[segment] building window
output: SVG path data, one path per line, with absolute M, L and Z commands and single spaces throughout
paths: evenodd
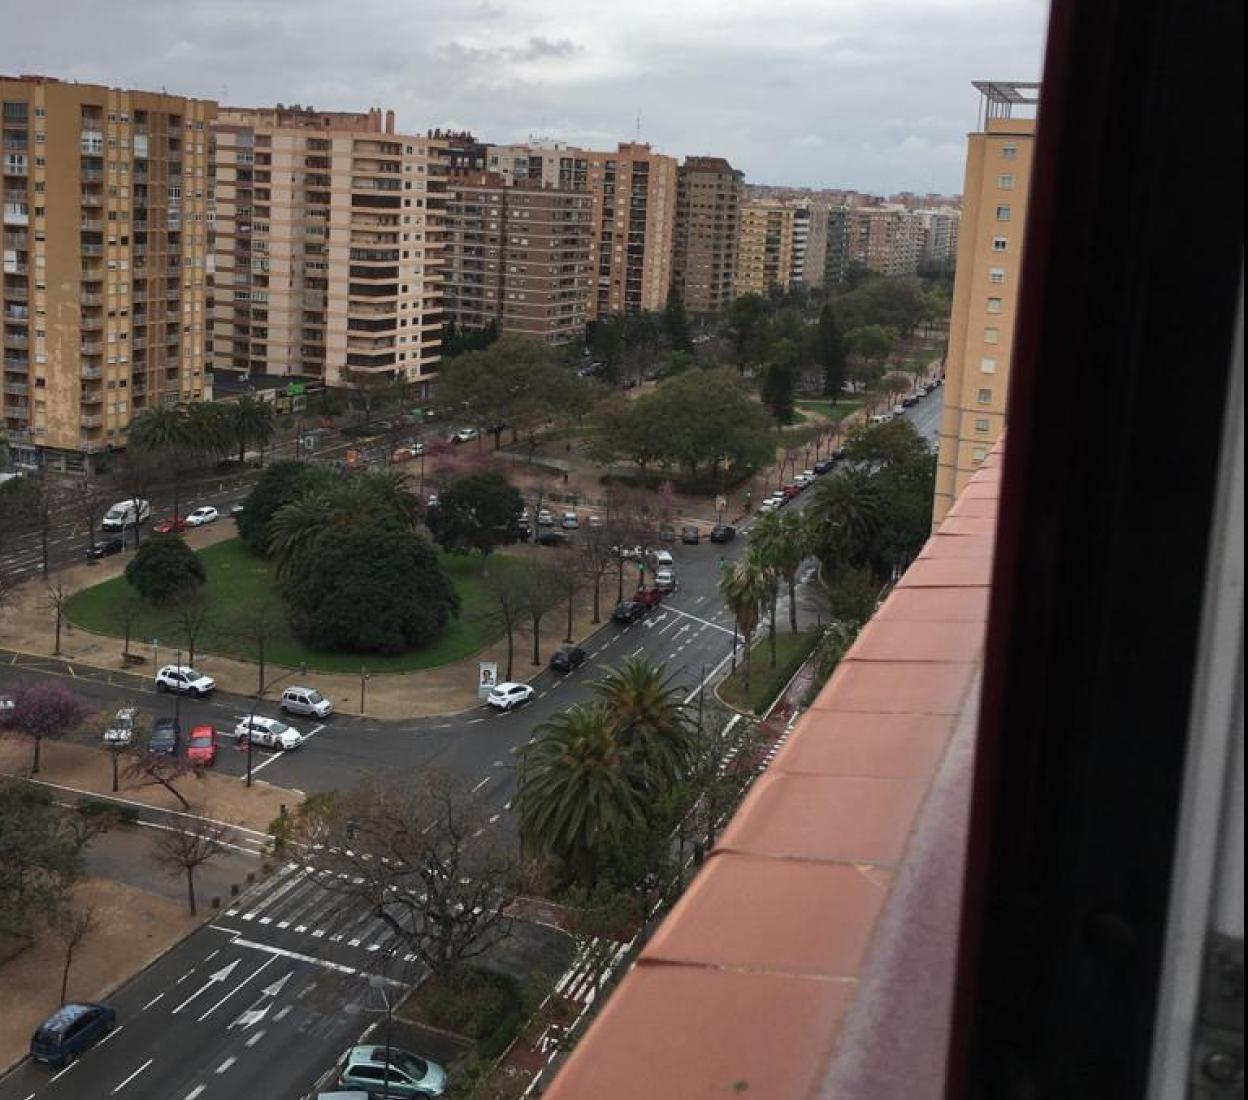
M 998 176 L 997 181 L 998 188 L 1004 190 L 1010 190 L 1014 189 L 1014 184 L 1015 178 L 1013 174 L 1003 173 Z
M 991 404 L 992 400 L 992 390 L 987 388 L 980 388 L 977 393 L 977 401 L 981 404 Z
M 986 327 L 984 330 L 983 339 L 984 343 L 994 345 L 999 342 L 999 329 L 995 327 Z
M 990 314 L 999 314 L 1002 309 L 1002 299 L 999 297 L 989 297 L 987 300 L 987 312 Z
M 991 283 L 1000 284 L 1004 283 L 1005 277 L 1005 269 L 1000 267 L 993 267 L 989 269 L 989 279 Z
M 989 419 L 985 418 L 979 418 L 975 420 L 975 430 L 978 432 L 985 432 L 989 431 L 990 425 Z
M 996 220 L 1003 222 L 1011 220 L 1011 207 L 1008 205 L 998 205 L 996 208 Z
M 975 463 L 982 463 L 986 457 L 987 453 L 987 447 L 976 447 L 972 448 L 972 458 Z
M 981 359 L 980 369 L 981 373 L 990 374 L 994 374 L 997 366 L 997 359 L 986 357 Z
M 993 251 L 1000 252 L 1006 251 L 1008 246 L 1008 239 L 1003 236 L 998 236 L 993 238 L 992 247 Z
M 1017 158 L 1018 145 L 1011 143 L 1006 143 L 1001 146 L 1001 155 L 1002 159 L 1013 160 Z

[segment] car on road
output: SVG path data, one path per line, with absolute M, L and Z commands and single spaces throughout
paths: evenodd
M 773 497 L 769 497 L 760 504 L 759 508 L 759 512 L 763 514 L 769 513 L 778 510 L 781 506 L 783 502 L 783 498 L 779 499 Z
M 681 543 L 688 545 L 699 545 L 701 537 L 699 528 L 693 525 L 686 525 L 681 527 Z
M 181 730 L 179 721 L 172 717 L 160 717 L 155 720 L 148 738 L 147 751 L 150 756 L 176 756 L 181 740 Z
M 189 513 L 186 518 L 187 527 L 197 527 L 213 523 L 219 518 L 220 512 L 213 506 L 202 506 Z
M 332 703 L 317 690 L 302 686 L 290 686 L 283 691 L 280 705 L 284 713 L 320 718 L 328 717 L 333 711 Z
M 583 648 L 572 646 L 564 646 L 553 653 L 550 659 L 550 668 L 557 672 L 570 672 L 581 666 L 587 658 L 587 653 Z
M 157 691 L 172 691 L 203 698 L 215 690 L 215 680 L 199 672 L 191 666 L 165 665 L 155 675 L 155 686 Z
M 188 528 L 188 524 L 185 518 L 164 517 L 153 524 L 153 531 L 158 534 L 179 533 L 186 531 Z
M 553 514 L 549 509 L 543 508 L 538 511 L 536 521 L 538 526 L 551 527 L 555 526 L 555 519 Z
M 780 491 L 786 501 L 797 497 L 801 491 L 801 487 L 794 481 L 784 485 Z
M 676 575 L 673 569 L 661 569 L 656 572 L 654 579 L 654 586 L 660 591 L 666 593 L 674 592 L 677 587 Z
M 0 696 L 0 716 L 9 714 L 16 709 L 16 701 L 12 695 L 5 694 Z
M 556 529 L 544 528 L 537 533 L 536 540 L 537 544 L 545 546 L 562 546 L 566 545 L 571 541 L 571 537 L 563 531 Z
M 672 554 L 668 550 L 652 550 L 649 556 L 652 564 L 656 568 L 670 568 L 674 566 L 674 560 Z
M 657 536 L 660 541 L 671 543 L 675 542 L 676 536 L 674 527 L 670 525 L 663 525 L 658 528 Z
M 569 511 L 563 513 L 560 526 L 565 530 L 579 530 L 579 520 L 575 511 Z
M 496 685 L 491 691 L 486 701 L 488 706 L 505 711 L 510 710 L 532 699 L 536 693 L 531 685 L 513 682 L 504 682 Z
M 388 1097 L 392 1100 L 422 1100 L 443 1095 L 446 1087 L 446 1072 L 440 1065 L 400 1048 L 368 1045 L 351 1047 L 339 1060 L 337 1081 L 339 1085 L 364 1090 L 371 1097 Z
M 640 546 L 625 546 L 613 545 L 610 549 L 611 556 L 617 556 L 627 561 L 641 561 L 644 555 L 644 549 Z
M 893 415 L 890 413 L 879 413 L 871 416 L 869 422 L 875 425 L 888 423 L 893 419 Z
M 241 717 L 234 730 L 234 738 L 241 743 L 245 743 L 249 740 L 259 747 L 279 749 L 285 751 L 300 747 L 305 739 L 298 729 L 279 720 L 258 715 Z
M 106 1004 L 87 1002 L 70 1002 L 62 1005 L 37 1028 L 31 1039 L 30 1052 L 32 1060 L 57 1067 L 65 1066 L 116 1027 L 116 1011 Z
M 439 502 L 439 495 L 436 493 L 430 493 L 427 498 L 426 503 L 426 508 L 433 508 L 437 506 Z
M 605 518 L 597 514 L 592 514 L 588 516 L 588 526 L 592 529 L 600 529 L 606 526 Z
M 917 404 L 919 397 L 915 394 L 910 394 L 902 399 L 902 406 L 907 409 L 912 407 Z
M 635 601 L 640 603 L 648 609 L 652 609 L 658 606 L 662 601 L 664 594 L 663 590 L 654 586 L 649 587 L 639 587 L 636 591 L 633 597 Z
M 831 471 L 835 466 L 835 457 L 827 457 L 817 461 L 812 468 L 817 475 L 822 475 Z
M 133 498 L 128 500 L 120 501 L 110 506 L 101 519 L 101 529 L 106 531 L 119 530 L 145 522 L 151 515 L 151 505 L 149 501 L 139 498 Z
M 121 707 L 103 733 L 103 741 L 108 746 L 121 746 L 130 745 L 133 741 L 137 722 L 138 712 L 136 707 Z
M 636 600 L 625 600 L 617 604 L 612 614 L 612 621 L 618 624 L 627 625 L 638 621 L 646 615 L 647 605 Z
M 894 405 L 892 412 L 894 417 L 902 416 L 906 411 L 906 405 L 899 403 Z
M 812 471 L 808 473 L 805 472 L 794 475 L 793 483 L 800 491 L 806 489 L 813 481 L 815 476 Z
M 206 725 L 192 727 L 187 739 L 186 756 L 191 763 L 203 767 L 210 767 L 215 764 L 216 756 L 216 739 L 214 727 Z
M 107 537 L 96 540 L 87 548 L 86 555 L 88 559 L 97 560 L 124 551 L 124 543 L 122 537 Z
M 717 524 L 710 533 L 709 538 L 711 542 L 722 544 L 730 542 L 736 537 L 736 531 L 735 527 L 725 524 Z
M 240 515 L 245 511 L 246 505 L 245 501 L 237 501 L 230 508 L 230 514 L 232 517 L 236 517 Z
M 460 444 L 472 441 L 478 438 L 479 432 L 477 428 L 470 427 L 460 429 L 453 433 L 450 441 L 454 444 Z

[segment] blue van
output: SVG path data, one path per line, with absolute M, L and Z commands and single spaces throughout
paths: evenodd
M 41 1024 L 32 1037 L 30 1053 L 33 1060 L 59 1067 L 68 1063 L 113 1029 L 116 1023 L 116 1011 L 107 1005 L 92 1003 L 67 1003 L 59 1008 Z

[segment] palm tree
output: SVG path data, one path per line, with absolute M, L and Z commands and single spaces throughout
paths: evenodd
M 821 557 L 843 563 L 859 564 L 865 556 L 868 544 L 879 527 L 882 506 L 878 487 L 874 483 L 869 472 L 864 470 L 850 470 L 837 477 L 826 477 L 816 485 L 808 519 L 812 549 L 817 546 Z
M 591 689 L 607 707 L 612 719 L 619 744 L 629 752 L 638 784 L 648 794 L 678 783 L 685 775 L 696 750 L 696 737 L 687 717 L 680 690 L 674 683 L 674 674 L 644 658 L 631 658 L 591 685 Z
M 592 886 L 595 875 L 595 858 L 604 845 L 618 840 L 629 829 L 643 822 L 640 794 L 630 779 L 628 756 L 619 744 L 612 715 L 604 703 L 595 703 L 588 706 L 575 706 L 537 727 L 534 739 L 521 747 L 516 811 L 525 843 L 542 852 L 553 854 L 566 862 L 586 884 Z
M 720 590 L 735 619 L 744 644 L 744 675 L 745 689 L 748 694 L 750 684 L 752 638 L 758 624 L 761 611 L 768 597 L 769 583 L 765 570 L 751 554 L 724 572 L 720 582 Z
M 184 407 L 176 405 L 157 405 L 144 410 L 131 423 L 128 435 L 128 443 L 137 450 L 166 458 L 172 467 L 173 479 L 173 514 L 176 521 L 179 515 L 180 483 L 186 458 L 194 448 L 194 441 Z
M 259 443 L 262 448 L 272 439 L 275 430 L 273 406 L 250 396 L 241 396 L 229 407 L 231 433 L 238 446 L 238 459 L 240 466 L 244 461 L 248 443 L 253 442 Z
M 230 412 L 225 405 L 210 402 L 189 405 L 185 412 L 189 451 L 208 457 L 217 458 L 228 453 L 232 447 L 233 435 Z
M 797 633 L 796 578 L 802 563 L 809 551 L 809 527 L 805 513 L 788 511 L 767 513 L 758 519 L 751 530 L 749 539 L 751 548 L 757 551 L 762 561 L 784 579 L 788 589 L 791 633 Z

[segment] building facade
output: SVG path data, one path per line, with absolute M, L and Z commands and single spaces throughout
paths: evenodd
M 1023 236 L 1033 151 L 1035 118 L 1011 116 L 1014 107 L 1035 105 L 1037 84 L 975 83 L 983 97 L 982 129 L 969 135 L 963 205 L 950 326 L 934 506 L 934 523 L 938 524 L 983 461 L 1003 429 L 1006 414 L 1013 333 L 1024 244 Z
M 447 186 L 443 227 L 446 243 L 442 290 L 447 318 L 465 329 L 496 324 L 500 334 L 522 336 L 556 346 L 582 336 L 588 318 L 591 287 L 593 228 L 593 201 L 587 193 L 511 184 L 497 173 L 468 173 L 453 175 Z
M 263 109 L 223 108 L 216 123 L 215 286 L 213 317 L 213 361 L 215 370 L 307 377 L 331 386 L 345 383 L 352 373 L 385 374 L 427 387 L 437 371 L 441 338 L 442 215 L 451 144 L 446 136 L 395 134 L 393 112 L 328 113 L 292 108 Z
M 915 214 L 920 224 L 920 263 L 929 267 L 952 270 L 957 257 L 961 212 L 955 209 L 919 210 Z
M 673 252 L 673 282 L 690 314 L 704 316 L 718 314 L 727 308 L 734 295 L 737 270 L 737 252 L 744 187 L 744 173 L 734 169 L 725 158 L 700 156 L 686 158 L 679 170 Z
M 0 277 L 0 315 L 3 325 L 3 425 L 15 464 L 73 470 L 93 468 L 100 454 L 125 445 L 130 420 L 145 408 L 200 400 L 206 385 L 206 319 L 210 271 L 209 228 L 214 102 L 36 77 L 0 78 L 3 138 L 3 273 Z
M 917 271 L 921 253 L 921 226 L 918 216 L 902 207 L 886 206 L 882 207 L 860 207 L 853 210 L 850 217 L 849 235 L 850 259 L 873 273 L 886 276 L 912 275 Z
M 737 243 L 737 255 L 733 297 L 751 293 L 766 296 L 773 288 L 781 291 L 788 290 L 794 279 L 794 269 L 797 208 L 774 200 L 746 200 L 741 207 Z M 805 239 L 803 235 L 803 260 Z

